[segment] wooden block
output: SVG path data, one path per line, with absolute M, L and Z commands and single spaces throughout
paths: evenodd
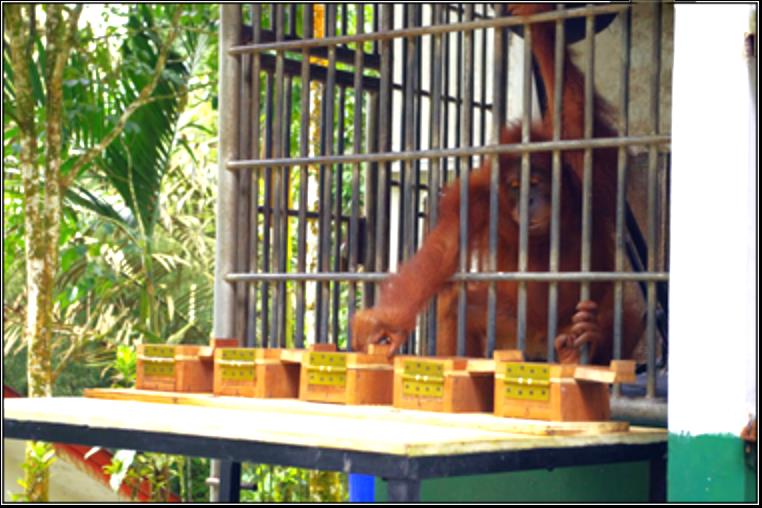
M 631 383 L 636 381 L 635 370 L 635 362 L 630 360 L 612 360 L 610 367 L 587 365 L 578 365 L 575 370 L 574 378 L 580 381 L 596 382 L 609 384 L 616 383 Z
M 494 374 L 495 370 L 495 361 L 488 359 L 479 359 L 469 358 L 467 362 L 466 369 L 469 373 L 482 374 Z
M 282 360 L 283 349 L 277 348 L 259 348 L 256 352 L 256 389 L 255 396 L 259 398 L 297 398 L 299 390 L 300 365 L 295 363 L 287 363 Z
M 337 348 L 335 344 L 321 343 L 311 344 L 307 349 L 308 351 L 331 352 L 337 351 Z
M 373 355 L 388 356 L 391 350 L 392 346 L 389 344 L 370 344 L 368 347 L 368 354 Z
M 299 399 L 308 401 L 363 405 L 368 404 L 384 405 L 392 402 L 392 390 L 393 370 L 391 361 L 385 354 L 373 354 L 346 352 L 338 352 L 314 347 L 305 353 L 302 359 L 299 392 Z
M 492 412 L 494 382 L 493 377 L 494 370 L 489 370 L 489 363 L 463 358 L 422 357 L 412 356 L 397 356 L 394 363 L 394 406 L 400 408 L 453 413 L 466 412 Z
M 240 347 L 240 343 L 239 339 L 235 338 L 216 338 L 211 340 L 211 345 L 214 349 L 228 347 L 233 348 Z
M 554 421 L 604 421 L 610 419 L 610 410 L 608 385 L 597 382 L 580 382 L 575 378 L 578 372 L 597 376 L 601 375 L 597 369 L 589 369 L 574 365 L 496 361 L 494 405 L 496 415 L 517 418 L 536 419 Z
M 524 357 L 523 352 L 519 350 L 495 350 L 493 354 L 493 359 L 496 361 L 503 361 L 524 362 Z
M 175 359 L 175 346 L 163 344 L 137 344 L 136 388 L 150 390 L 175 391 L 175 372 L 176 368 Z
M 292 363 L 286 363 L 281 360 L 281 356 L 284 350 L 279 348 L 222 348 L 215 351 L 214 375 L 214 394 L 219 395 L 232 395 L 263 398 L 294 398 L 298 396 L 300 365 Z
M 636 370 L 636 362 L 632 360 L 612 360 L 610 363 L 610 369 L 616 373 L 615 383 L 634 383 L 637 381 Z
M 213 383 L 214 377 L 213 362 L 206 361 L 198 354 L 207 346 L 191 345 L 176 345 L 175 350 L 176 381 L 175 390 L 179 392 L 210 393 L 213 391 Z
M 609 384 L 613 383 L 616 377 L 616 373 L 612 371 L 607 367 L 587 365 L 578 365 L 575 370 L 574 377 L 577 381 L 583 381 Z
M 234 338 L 217 339 L 212 339 L 210 345 L 201 347 L 198 352 L 198 356 L 204 361 L 212 362 L 214 358 L 215 349 L 227 347 L 234 348 L 239 346 L 239 340 Z
M 213 394 L 218 395 L 229 395 L 251 397 L 255 396 L 256 378 L 256 350 L 252 348 L 237 348 L 232 347 L 216 349 L 214 357 L 214 373 Z
M 301 364 L 305 350 L 301 349 L 281 349 L 281 355 L 280 357 L 281 361 L 288 363 L 294 363 Z

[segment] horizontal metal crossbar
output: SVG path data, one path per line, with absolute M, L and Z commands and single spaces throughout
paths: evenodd
M 364 34 L 350 35 L 293 41 L 288 41 L 241 45 L 231 47 L 227 53 L 231 55 L 269 51 L 295 51 L 304 49 L 342 45 L 357 43 L 423 36 L 428 35 L 470 31 L 488 28 L 498 28 L 523 25 L 529 23 L 553 21 L 563 19 L 623 12 L 630 6 L 620 4 L 560 10 L 528 16 L 522 16 L 500 17 L 457 23 L 383 31 Z
M 451 277 L 450 281 L 476 281 L 480 282 L 497 281 L 571 282 L 588 282 L 621 281 L 629 282 L 642 281 L 651 281 L 660 282 L 669 280 L 669 274 L 665 272 L 643 272 L 639 273 L 623 272 L 512 272 L 458 272 Z M 286 281 L 320 281 L 379 282 L 385 280 L 393 274 L 387 273 L 370 272 L 362 273 L 340 272 L 302 273 L 230 273 L 224 279 L 229 282 L 263 282 Z
M 337 155 L 246 160 L 232 160 L 227 163 L 227 170 L 237 170 L 249 168 L 278 167 L 285 167 L 315 164 L 344 164 L 361 162 L 393 162 L 448 157 L 465 157 L 479 155 L 506 154 L 521 154 L 527 152 L 545 152 L 555 150 L 575 150 L 587 148 L 608 148 L 647 145 L 659 145 L 671 143 L 671 135 L 646 135 L 641 136 L 602 138 L 579 140 L 548 141 L 508 144 L 494 144 L 477 147 L 468 147 L 444 149 L 345 155 Z

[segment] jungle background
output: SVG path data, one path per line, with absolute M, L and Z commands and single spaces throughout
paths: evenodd
M 80 396 L 84 388 L 134 385 L 137 343 L 207 343 L 212 330 L 217 154 L 218 31 L 219 6 L 201 4 L 184 5 L 45 5 L 3 4 L 3 382 L 25 396 Z M 186 501 L 208 501 L 209 460 L 127 451 L 115 451 L 115 461 L 108 469 L 115 489 L 122 480 L 149 478 L 154 499 L 163 501 L 171 490 Z M 254 488 L 240 493 L 244 501 L 339 501 L 348 499 L 345 475 L 245 463 L 242 481 Z M 21 500 L 46 500 L 46 471 L 54 458 L 49 445 L 28 444 Z M 265 19 L 270 15 L 270 5 L 262 6 Z

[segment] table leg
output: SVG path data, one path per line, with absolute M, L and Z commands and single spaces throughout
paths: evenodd
M 652 502 L 666 502 L 666 486 L 667 474 L 666 451 L 665 453 L 661 453 L 649 460 L 649 500 Z
M 240 502 L 241 475 L 241 462 L 221 461 L 219 493 L 219 502 Z
M 416 502 L 420 500 L 420 480 L 402 479 L 387 479 L 388 499 L 391 502 Z

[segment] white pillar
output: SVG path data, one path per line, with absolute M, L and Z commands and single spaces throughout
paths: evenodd
M 751 416 L 756 416 L 756 265 L 756 115 L 747 57 L 745 53 L 745 33 L 750 30 L 751 5 L 719 5 L 680 4 L 675 6 L 675 30 L 673 95 L 670 274 L 669 430 L 671 434 L 738 434 Z

